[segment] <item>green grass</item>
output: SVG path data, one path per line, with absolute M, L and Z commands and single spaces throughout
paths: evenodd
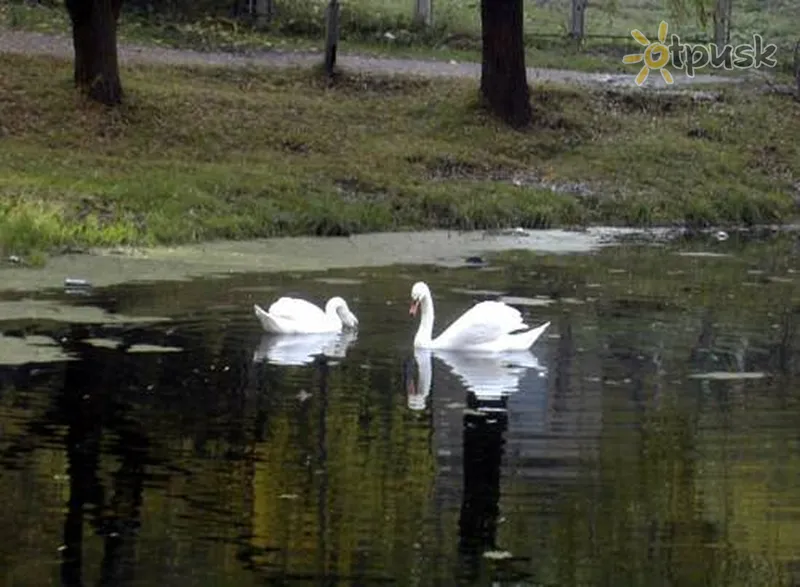
M 710 27 L 702 27 L 692 18 L 675 16 L 661 4 L 646 0 L 614 0 L 591 7 L 587 14 L 587 38 L 581 47 L 566 38 L 569 0 L 525 1 L 525 28 L 528 65 L 534 67 L 571 69 L 580 71 L 635 72 L 635 67 L 622 65 L 622 55 L 642 50 L 629 34 L 636 27 L 655 39 L 659 21 L 667 19 L 671 33 L 677 33 L 686 40 L 709 38 Z M 247 50 L 320 50 L 324 34 L 324 10 L 327 0 L 277 0 L 277 15 L 270 25 L 257 27 L 245 20 L 227 17 L 230 3 L 198 2 L 193 10 L 176 15 L 156 12 L 148 15 L 126 11 L 120 23 L 120 37 L 122 41 L 204 50 L 242 51 Z M 435 20 L 433 27 L 423 29 L 412 22 L 413 0 L 350 0 L 342 5 L 341 50 L 363 54 L 468 61 L 480 60 L 480 26 L 478 1 L 438 0 L 434 4 Z M 786 75 L 792 72 L 792 50 L 798 38 L 795 21 L 785 16 L 792 9 L 787 0 L 776 0 L 765 5 L 765 0 L 748 0 L 735 8 L 732 43 L 747 42 L 755 32 L 779 47 L 777 72 Z M 53 7 L 12 2 L 0 3 L 0 24 L 13 28 L 46 32 L 69 33 L 69 22 L 61 0 L 52 0 Z M 741 73 L 717 70 L 722 75 L 734 75 Z
M 123 69 L 126 105 L 113 111 L 81 100 L 71 86 L 71 63 L 55 59 L 0 55 L 0 106 L 4 114 L 0 127 L 0 246 L 8 252 L 86 245 L 145 244 L 296 234 L 336 235 L 364 231 L 443 227 L 464 229 L 515 226 L 542 227 L 598 223 L 645 225 L 672 223 L 710 224 L 780 222 L 794 217 L 794 184 L 800 176 L 800 152 L 794 139 L 800 131 L 800 105 L 788 98 L 727 89 L 719 102 L 697 102 L 682 96 L 538 86 L 532 91 L 537 123 L 525 133 L 510 131 L 481 112 L 476 103 L 475 81 L 425 80 L 343 74 L 330 89 L 316 72 L 143 66 Z M 580 195 L 550 188 L 566 189 L 578 182 L 586 184 Z

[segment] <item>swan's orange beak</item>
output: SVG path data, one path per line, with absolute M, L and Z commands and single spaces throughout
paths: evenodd
M 414 300 L 411 304 L 409 311 L 409 315 L 415 316 L 420 302 L 418 300 Z

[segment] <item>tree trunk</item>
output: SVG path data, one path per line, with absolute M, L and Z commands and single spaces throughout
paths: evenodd
M 67 0 L 66 4 L 72 23 L 74 51 L 75 51 L 74 72 L 75 85 L 88 95 L 91 99 L 110 106 L 121 103 L 123 94 L 120 80 L 117 53 L 117 22 L 120 14 L 121 0 Z
M 530 124 L 532 117 L 529 92 L 526 76 L 523 29 L 523 0 L 481 0 L 482 42 L 483 48 L 482 57 L 481 94 L 485 105 L 490 111 L 515 128 L 520 128 Z
M 329 79 L 333 77 L 337 51 L 339 36 L 340 5 L 338 0 L 330 0 L 325 12 L 326 30 L 324 68 Z
M 416 0 L 414 13 L 413 22 L 422 26 L 429 27 L 433 24 L 432 15 L 432 0 Z

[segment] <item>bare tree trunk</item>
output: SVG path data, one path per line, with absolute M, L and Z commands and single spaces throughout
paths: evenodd
M 120 14 L 121 0 L 67 0 L 66 4 L 72 23 L 74 51 L 75 51 L 74 74 L 75 84 L 93 100 L 108 105 L 121 104 L 123 93 L 119 73 L 117 50 L 117 22 Z
M 532 117 L 529 90 L 526 77 L 523 31 L 523 0 L 481 0 L 482 39 L 483 43 L 481 83 L 481 94 L 485 105 L 490 111 L 515 128 L 520 128 L 530 124 Z

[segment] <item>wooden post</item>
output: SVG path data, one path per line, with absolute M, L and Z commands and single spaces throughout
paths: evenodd
M 577 41 L 582 41 L 585 36 L 585 12 L 588 2 L 587 0 L 572 0 L 571 5 L 570 36 Z
M 257 26 L 262 26 L 270 23 L 274 14 L 274 0 L 255 0 L 255 13 Z
M 724 46 L 730 43 L 730 35 L 732 11 L 732 0 L 716 0 L 713 16 L 714 28 L 714 39 L 718 52 L 721 52 Z
M 794 51 L 794 70 L 796 85 L 796 99 L 800 100 L 800 40 L 798 40 L 795 46 Z
M 416 0 L 413 21 L 414 23 L 429 27 L 433 24 L 432 13 L 432 0 Z
M 325 57 L 325 72 L 331 78 L 336 60 L 336 55 L 339 33 L 339 27 L 340 5 L 338 0 L 330 0 L 325 12 L 326 24 Z

